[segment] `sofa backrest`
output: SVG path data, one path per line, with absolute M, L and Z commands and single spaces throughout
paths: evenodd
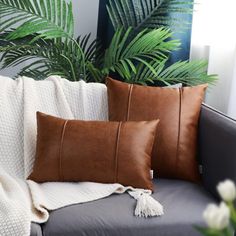
M 203 182 L 206 188 L 213 194 L 217 196 L 216 190 L 216 186 L 218 182 L 226 179 L 231 179 L 236 182 L 236 120 L 235 120 L 216 110 L 204 104 L 202 106 L 199 125 L 198 148 L 198 155 L 199 161 L 202 166 L 202 174 Z

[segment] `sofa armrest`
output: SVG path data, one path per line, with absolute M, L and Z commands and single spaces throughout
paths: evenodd
M 236 182 L 236 121 L 230 118 L 208 106 L 202 104 L 199 127 L 199 140 L 198 138 L 199 146 L 199 159 L 202 165 L 202 171 L 203 183 L 206 189 L 215 196 L 217 196 L 216 187 L 219 181 L 226 180 L 224 179 L 228 178 Z

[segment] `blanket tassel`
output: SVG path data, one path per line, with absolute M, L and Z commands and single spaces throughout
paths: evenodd
M 143 217 L 148 218 L 146 217 L 160 216 L 164 214 L 163 206 L 156 200 L 151 196 L 151 194 L 144 191 L 133 191 L 128 193 L 137 200 L 137 203 L 136 208 L 134 214 L 138 217 Z

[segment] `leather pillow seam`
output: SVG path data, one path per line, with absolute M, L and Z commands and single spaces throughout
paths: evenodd
M 64 121 L 62 132 L 60 145 L 59 156 L 59 177 L 60 181 L 63 181 L 64 179 L 62 167 L 62 153 L 64 141 L 65 133 L 67 125 L 69 121 L 70 120 L 65 120 L 65 123 Z

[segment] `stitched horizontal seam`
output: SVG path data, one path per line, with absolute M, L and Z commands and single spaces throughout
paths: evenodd
M 117 183 L 118 181 L 118 156 L 119 146 L 120 134 L 121 126 L 122 122 L 119 122 L 117 130 L 116 146 L 115 157 L 115 164 L 114 179 L 114 183 Z
M 129 90 L 128 99 L 127 103 L 128 101 L 127 108 L 127 112 L 126 121 L 128 121 L 130 116 L 130 111 L 131 103 L 131 99 L 133 88 L 133 84 L 131 85 L 129 85 Z
M 63 125 L 63 128 L 61 138 L 60 148 L 59 159 L 59 177 L 60 181 L 64 181 L 64 179 L 62 167 L 62 156 L 63 146 L 65 133 L 68 122 L 68 120 L 66 120 Z

